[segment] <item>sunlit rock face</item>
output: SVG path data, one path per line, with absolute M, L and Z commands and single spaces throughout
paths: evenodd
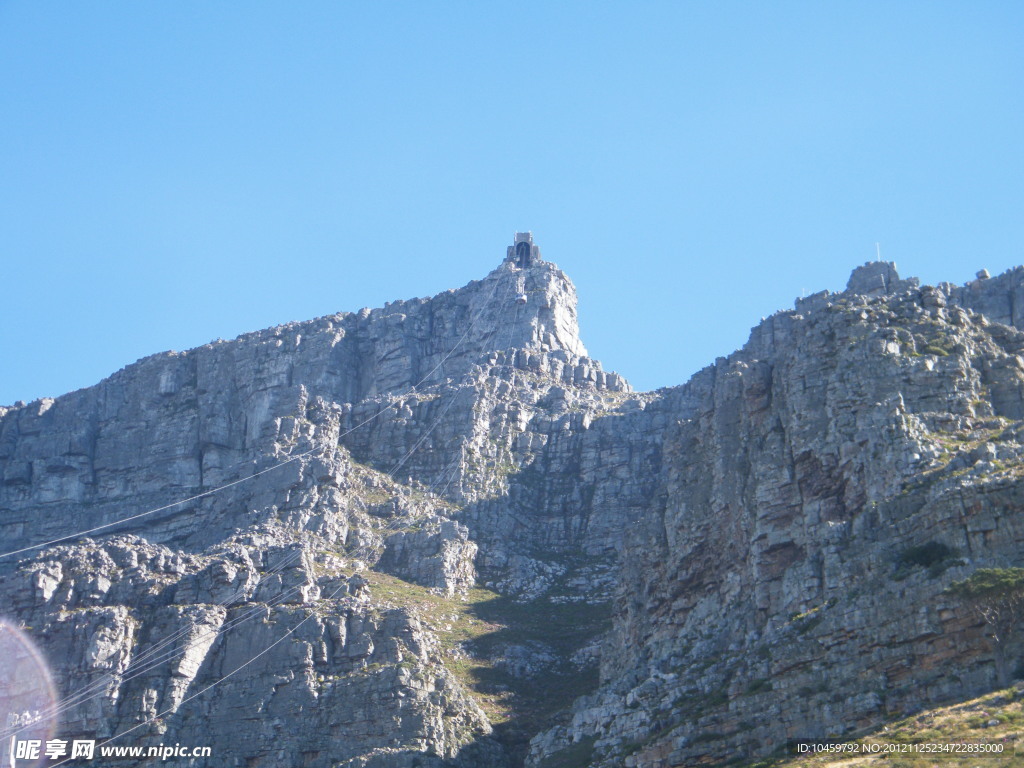
M 1024 334 L 1014 326 L 1024 270 L 958 286 L 920 287 L 915 279 L 901 280 L 891 263 L 871 263 L 857 269 L 843 294 L 820 293 L 797 301 L 796 310 L 777 313 L 753 329 L 747 345 L 661 397 L 672 404 L 673 422 L 664 434 L 658 495 L 623 545 L 614 627 L 602 650 L 602 687 L 573 704 L 571 720 L 539 734 L 532 742 L 530 766 L 585 747 L 591 765 L 662 766 L 715 764 L 772 753 L 794 740 L 832 738 L 870 729 L 929 705 L 989 689 L 997 683 L 992 650 L 974 616 L 943 590 L 978 567 L 1020 565 L 1024 528 L 1020 514 L 1024 399 Z
M 0 410 L 0 530 L 9 556 L 0 559 L 3 609 L 48 658 L 60 704 L 48 707 L 59 738 L 128 744 L 178 743 L 213 747 L 195 766 L 555 766 L 674 766 L 768 754 L 789 739 L 833 735 L 993 684 L 992 654 L 979 628 L 942 594 L 945 586 L 979 566 L 1016 564 L 1024 533 L 1017 518 L 1024 391 L 1024 269 L 958 286 L 922 287 L 885 262 L 857 267 L 844 293 L 818 293 L 761 322 L 744 347 L 675 388 L 640 394 L 589 357 L 579 337 L 574 286 L 526 233 L 518 233 L 504 260 L 484 279 L 436 296 L 295 323 L 190 350 L 146 357 L 87 390 Z M 944 556 L 922 567 L 906 554 L 929 544 Z

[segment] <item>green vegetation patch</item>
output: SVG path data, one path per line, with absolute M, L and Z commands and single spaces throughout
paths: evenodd
M 594 753 L 594 744 L 597 737 L 588 737 L 550 755 L 539 763 L 539 768 L 587 768 L 591 763 Z
M 829 754 L 797 754 L 797 744 L 791 744 L 783 755 L 778 753 L 768 757 L 738 763 L 747 768 L 937 768 L 1016 768 L 1024 764 L 1017 750 L 1022 737 L 1020 730 L 1024 717 L 1022 685 L 994 692 L 984 696 L 944 707 L 939 707 L 879 724 L 868 734 L 844 743 L 860 749 L 859 753 L 851 751 Z M 960 743 L 993 745 L 1002 751 L 968 754 L 949 751 L 937 753 L 915 752 L 916 745 L 938 745 Z M 823 743 L 839 743 L 822 739 Z
M 938 577 L 950 567 L 961 564 L 958 551 L 944 543 L 933 540 L 922 544 L 909 547 L 903 550 L 897 558 L 897 568 L 893 578 L 900 581 L 916 569 L 922 568 L 927 569 L 928 575 L 932 578 Z
M 376 599 L 407 608 L 439 636 L 444 665 L 476 699 L 495 729 L 493 736 L 514 756 L 524 757 L 529 739 L 579 696 L 594 692 L 599 682 L 597 667 L 579 669 L 567 661 L 571 654 L 611 627 L 611 607 L 608 603 L 592 604 L 581 602 L 554 603 L 544 599 L 522 604 L 487 589 L 473 588 L 464 599 L 447 598 L 393 576 L 376 572 L 363 572 Z M 504 646 L 541 644 L 559 658 L 559 662 L 536 677 L 516 677 L 497 662 Z M 570 760 L 589 758 L 594 743 L 583 741 L 549 757 L 561 761 L 542 764 L 553 766 L 587 765 L 586 761 L 577 763 Z
M 767 678 L 760 678 L 752 681 L 747 687 L 745 693 L 750 695 L 773 690 L 773 683 Z
M 967 579 L 953 583 L 948 589 L 949 594 L 974 600 L 998 598 L 1017 595 L 1024 592 L 1024 568 L 983 568 L 974 572 Z

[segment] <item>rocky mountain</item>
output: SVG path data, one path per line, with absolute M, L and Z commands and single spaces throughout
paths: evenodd
M 755 760 L 799 738 L 842 737 L 932 704 L 977 694 L 997 684 L 993 650 L 982 626 L 943 590 L 980 567 L 1021 565 L 1024 397 L 1024 268 L 959 286 L 923 287 L 880 261 L 855 269 L 845 292 L 813 294 L 758 324 L 745 347 L 674 388 L 639 394 L 588 356 L 578 332 L 574 286 L 525 234 L 519 234 L 497 270 L 457 291 L 283 326 L 184 352 L 147 357 L 84 391 L 0 409 L 1 609 L 49 661 L 56 694 L 11 676 L 0 704 L 5 741 L 20 727 L 113 745 L 210 745 L 213 755 L 180 762 L 192 766 L 431 767 L 681 766 Z M 33 659 L 25 640 L 16 658 Z

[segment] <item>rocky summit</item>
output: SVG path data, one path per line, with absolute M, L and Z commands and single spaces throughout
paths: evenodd
M 880 261 L 855 268 L 845 291 L 817 293 L 760 322 L 742 349 L 718 360 L 681 386 L 640 394 L 589 356 L 578 334 L 575 287 L 525 233 L 518 233 L 501 264 L 483 279 L 441 294 L 274 328 L 193 349 L 145 357 L 86 390 L 0 409 L 0 608 L 25 664 L 39 651 L 53 678 L 53 695 L 34 701 L 24 676 L 7 678 L 0 701 L 3 749 L 33 728 L 50 738 L 126 746 L 209 745 L 212 755 L 177 760 L 189 766 L 348 768 L 604 768 L 744 764 L 782 753 L 795 741 L 847 738 L 931 705 L 970 698 L 999 686 L 1020 650 L 1014 633 L 998 638 L 946 588 L 981 569 L 1021 566 L 1024 534 L 1024 268 L 958 285 L 923 286 Z M 151 765 L 154 758 L 118 757 L 118 766 Z

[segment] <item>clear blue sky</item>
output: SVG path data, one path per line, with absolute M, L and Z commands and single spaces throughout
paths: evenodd
M 929 282 L 965 282 L 982 266 L 996 273 L 1024 261 L 1024 2 L 623 2 L 619 3 L 333 2 L 0 2 L 0 403 L 53 395 L 91 384 L 140 357 L 286 322 L 440 291 L 482 276 L 500 261 L 515 229 L 532 229 L 545 257 L 568 271 L 580 293 L 583 337 L 593 355 L 643 389 L 674 384 L 743 343 L 752 325 L 806 291 L 842 288 L 851 268 L 873 257 L 877 240 L 884 258 Z

